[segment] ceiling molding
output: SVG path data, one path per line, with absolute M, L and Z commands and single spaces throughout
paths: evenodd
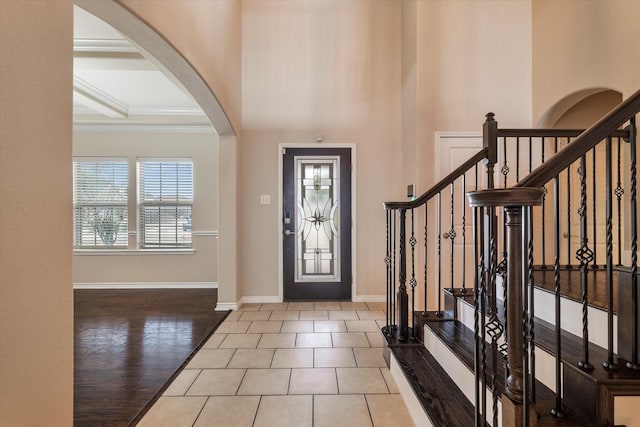
M 201 133 L 216 134 L 215 130 L 211 125 L 171 124 L 150 124 L 128 123 L 73 123 L 73 132 L 101 132 L 114 133 L 118 132 L 127 133 Z
M 200 108 L 188 106 L 172 107 L 133 107 L 129 107 L 129 116 L 143 116 L 141 115 L 150 116 L 192 116 L 207 117 Z
M 74 53 L 132 53 L 139 54 L 138 50 L 127 41 L 123 39 L 74 39 Z
M 125 104 L 106 93 L 88 83 L 76 76 L 73 77 L 73 87 L 74 97 L 82 104 L 111 118 L 124 118 L 128 117 L 128 113 L 129 107 Z

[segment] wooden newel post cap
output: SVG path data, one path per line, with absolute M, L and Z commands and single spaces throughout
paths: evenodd
M 531 206 L 541 206 L 544 195 L 544 188 L 534 187 L 513 187 L 515 188 L 497 189 L 483 190 L 468 192 L 467 196 L 471 207 L 497 207 L 502 206 L 506 207 Z

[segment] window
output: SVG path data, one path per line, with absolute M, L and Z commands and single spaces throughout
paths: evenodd
M 139 240 L 140 248 L 192 248 L 192 231 L 191 227 L 193 196 L 193 165 L 191 159 L 143 159 L 138 161 L 138 178 Z
M 79 249 L 88 248 L 126 248 L 128 243 L 128 214 L 127 210 L 128 190 L 128 167 L 126 159 L 107 159 L 81 158 L 74 158 L 73 165 L 74 169 L 73 178 L 74 190 L 73 194 L 74 210 L 74 247 Z

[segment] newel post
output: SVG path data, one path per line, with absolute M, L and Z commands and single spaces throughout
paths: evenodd
M 483 127 L 483 148 L 487 149 L 487 153 L 484 162 L 487 169 L 487 189 L 494 189 L 494 166 L 497 162 L 498 142 L 498 124 L 495 118 L 495 113 L 490 112 L 485 115 L 486 118 Z
M 523 224 L 523 208 L 541 205 L 544 191 L 542 188 L 521 188 L 484 190 L 467 193 L 471 207 L 504 207 L 506 224 L 507 282 L 506 320 L 507 366 L 508 373 L 505 386 L 505 395 L 502 400 L 502 426 L 535 426 L 535 410 L 529 402 L 527 389 L 528 381 L 526 369 L 528 353 L 528 337 L 527 318 L 528 308 L 524 304 L 524 297 L 528 284 L 525 278 L 528 273 L 525 269 L 527 263 L 526 259 L 529 255 L 527 245 L 523 237 L 523 230 L 529 230 L 529 224 Z M 494 269 L 491 274 L 496 274 Z M 531 218 L 528 214 L 525 218 Z

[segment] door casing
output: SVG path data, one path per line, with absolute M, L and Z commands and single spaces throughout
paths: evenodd
M 283 240 L 282 238 L 284 230 L 281 218 L 283 217 L 283 190 L 282 186 L 283 178 L 283 149 L 290 148 L 347 148 L 351 149 L 351 162 L 352 166 L 351 175 L 351 217 L 352 221 L 351 234 L 351 266 L 352 272 L 351 297 L 353 301 L 358 301 L 356 292 L 357 288 L 356 249 L 357 251 L 356 230 L 357 219 L 356 214 L 356 175 L 357 171 L 356 152 L 356 144 L 324 143 L 280 143 L 278 146 L 278 195 L 277 199 L 278 207 L 277 225 L 278 235 L 278 302 L 283 302 L 284 286 L 283 263 Z

